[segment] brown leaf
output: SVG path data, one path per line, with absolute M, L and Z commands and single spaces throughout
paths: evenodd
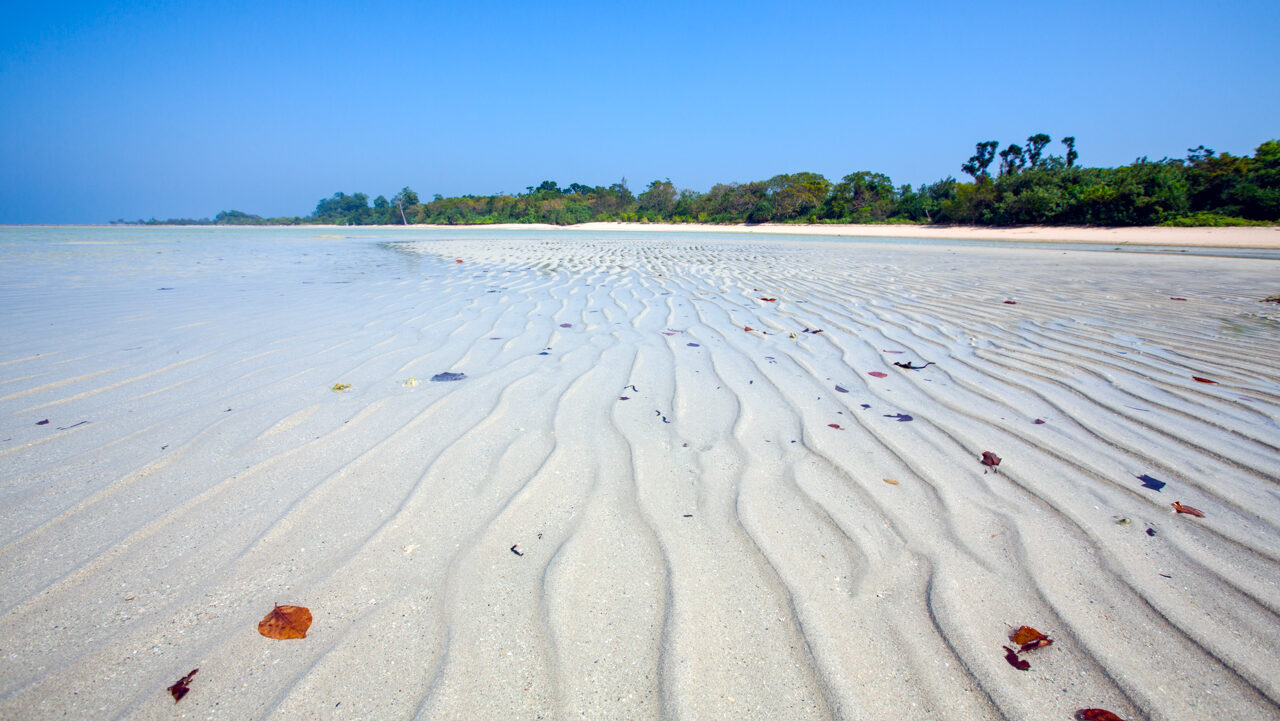
M 1019 670 L 1025 671 L 1030 669 L 1030 663 L 1019 658 L 1017 652 L 1007 646 L 1002 646 L 1006 652 L 1005 659 L 1010 665 Z
M 1081 709 L 1076 712 L 1076 718 L 1080 721 L 1124 721 L 1124 719 L 1109 711 L 1103 709 L 1093 708 Z
M 748 332 L 752 332 L 754 330 L 752 327 L 748 326 L 744 326 L 744 331 Z
M 1175 501 L 1171 504 L 1175 509 L 1177 513 L 1188 514 L 1197 517 L 1204 518 L 1205 514 L 1196 508 L 1185 505 Z
M 899 481 L 893 479 L 887 478 L 882 478 L 883 481 L 888 484 L 893 485 L 899 485 Z
M 983 451 L 980 460 L 982 464 L 994 467 L 999 465 L 1002 459 L 994 453 L 989 451 Z
M 273 610 L 266 615 L 258 625 L 259 632 L 265 637 L 282 640 L 286 639 L 305 638 L 308 629 L 312 622 L 312 614 L 308 608 L 296 606 L 282 606 L 277 604 Z
M 194 675 L 199 671 L 197 667 L 168 688 L 176 703 L 182 699 L 190 690 L 189 685 Z
M 1019 627 L 1011 634 L 1010 639 L 1014 644 L 1021 645 L 1047 638 L 1047 636 L 1034 628 L 1029 626 L 1024 625 Z

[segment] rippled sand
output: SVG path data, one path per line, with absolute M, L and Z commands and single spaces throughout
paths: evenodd
M 1280 719 L 1280 307 L 1257 301 L 1280 291 L 1278 261 L 1033 249 L 672 236 L 659 239 L 543 233 L 488 239 L 474 232 L 449 240 L 396 242 L 275 283 L 253 282 L 250 250 L 225 270 L 98 291 L 90 278 L 38 292 L 10 277 L 1 306 L 8 314 L 0 377 L 0 718 L 560 719 L 1070 719 L 1077 708 L 1106 707 L 1128 719 Z M 274 602 L 309 606 L 316 620 L 306 640 L 268 641 L 255 628 Z M 1047 632 L 1056 643 L 1025 655 L 1030 671 L 1010 667 L 1001 647 L 1022 623 Z M 190 694 L 176 707 L 164 688 L 198 666 Z M 1173 512 L 1174 500 L 1204 511 L 1204 519 Z M 139 259 L 128 277 L 162 277 Z M 1003 458 L 997 471 L 978 462 L 983 450 Z M 455 383 L 429 380 L 444 371 L 466 374 Z

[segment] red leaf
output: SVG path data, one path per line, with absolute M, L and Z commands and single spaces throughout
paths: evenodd
M 1187 506 L 1175 501 L 1171 504 L 1175 509 L 1177 513 L 1188 514 L 1193 516 L 1202 518 L 1205 517 L 1204 513 L 1193 507 Z
M 1030 669 L 1030 665 L 1027 661 L 1020 659 L 1015 651 L 1007 646 L 1002 646 L 1006 652 L 1005 659 L 1010 665 L 1019 670 L 1025 671 Z
M 305 638 L 308 629 L 312 622 L 312 615 L 308 608 L 295 606 L 283 606 L 276 604 L 275 608 L 265 616 L 258 626 L 259 633 L 266 637 L 280 640 Z
M 463 263 L 463 260 L 461 259 L 457 259 L 455 262 L 459 264 Z
M 775 298 L 760 297 L 760 300 L 767 302 L 776 302 L 777 299 Z
M 1201 383 L 1212 384 L 1218 384 L 1218 382 L 1213 380 L 1197 376 L 1191 376 L 1194 380 Z
M 1015 301 L 1007 300 L 1002 302 L 1005 304 L 1011 305 L 1015 305 L 1018 303 Z
M 1103 709 L 1093 708 L 1081 709 L 1076 712 L 1076 718 L 1080 721 L 1124 721 L 1124 719 L 1109 711 Z
M 1046 422 L 1043 420 L 1038 418 L 1033 421 L 1034 424 L 1043 424 Z
M 992 452 L 988 451 L 983 451 L 980 460 L 982 464 L 994 467 L 999 465 L 1001 461 L 1001 458 Z
M 199 671 L 197 667 L 168 688 L 176 703 L 182 699 L 190 690 L 189 685 L 194 675 Z
M 1181 297 L 1170 297 L 1170 300 L 1179 301 L 1185 301 L 1188 299 Z
M 833 423 L 834 424 L 828 424 L 828 428 L 829 427 L 836 429 L 841 429 L 841 426 Z
M 752 332 L 754 330 L 752 327 L 748 326 L 744 326 L 744 331 L 748 332 Z
M 878 378 L 883 378 L 887 377 L 887 374 L 882 372 L 877 371 L 873 371 L 868 373 L 868 375 Z

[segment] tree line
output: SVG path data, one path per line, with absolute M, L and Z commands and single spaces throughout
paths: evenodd
M 895 186 L 888 175 L 867 171 L 852 172 L 834 183 L 818 173 L 805 172 L 777 175 L 767 180 L 717 184 L 705 192 L 677 188 L 669 179 L 655 180 L 635 195 L 624 179 L 608 186 L 561 185 L 549 179 L 523 193 L 445 197 L 438 194 L 425 203 L 407 186 L 391 198 L 339 192 L 318 202 L 314 211 L 306 217 L 263 218 L 237 211 L 222 211 L 214 219 L 144 222 L 229 225 L 244 224 L 443 224 L 544 223 L 564 225 L 598 221 L 736 224 L 741 223 L 900 223 L 987 225 L 1095 225 L 1099 226 L 1268 224 L 1280 221 L 1280 140 L 1264 141 L 1250 157 L 1215 152 L 1202 146 L 1189 150 L 1185 158 L 1151 161 L 1144 157 L 1115 168 L 1080 167 L 1075 137 L 1062 138 L 1063 154 L 1054 155 L 1050 136 L 1039 133 L 1001 148 L 997 141 L 977 142 L 974 154 L 959 167 L 968 182 L 950 176 L 931 184 Z

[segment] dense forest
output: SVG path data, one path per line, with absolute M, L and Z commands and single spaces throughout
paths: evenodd
M 1168 225 L 1207 226 L 1268 224 L 1280 221 L 1280 140 L 1261 143 L 1252 157 L 1218 153 L 1203 146 L 1189 150 L 1186 158 L 1151 161 L 1144 157 L 1117 168 L 1080 167 L 1074 137 L 1062 138 L 1063 154 L 1053 154 L 1050 136 L 1040 133 L 1027 138 L 1025 145 L 978 142 L 973 155 L 959 167 L 969 182 L 949 177 L 931 184 L 895 186 L 885 174 L 859 170 L 833 182 L 819 174 L 807 172 L 778 175 L 767 180 L 716 185 L 706 192 L 678 188 L 668 179 L 651 181 L 638 195 L 630 190 L 625 179 L 606 187 L 573 183 L 564 188 L 549 179 L 523 193 L 452 197 L 437 195 L 425 203 L 407 186 L 391 198 L 339 192 L 319 201 L 311 216 L 266 218 L 233 210 L 220 212 L 215 218 L 137 221 L 144 224 L 207 224 L 226 225 L 291 224 L 442 224 L 543 223 L 567 225 L 591 221 L 698 223 L 909 223 L 987 225 L 1084 225 L 1107 226 Z

